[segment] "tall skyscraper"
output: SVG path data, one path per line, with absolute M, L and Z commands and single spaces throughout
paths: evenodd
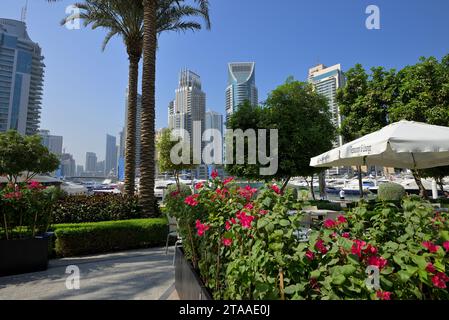
M 116 142 L 116 137 L 111 135 L 107 134 L 106 139 L 106 144 L 105 171 L 105 175 L 108 176 L 117 176 L 117 160 L 118 150 Z
M 208 110 L 205 115 L 205 128 L 206 130 L 213 129 L 218 130 L 220 133 L 223 142 L 223 115 L 217 112 L 212 111 Z M 222 147 L 224 144 L 224 142 L 223 144 L 222 142 Z M 221 162 L 223 159 L 222 157 Z
M 245 63 L 228 63 L 228 82 L 226 90 L 226 119 L 228 119 L 231 114 L 236 111 L 239 105 L 248 100 L 253 105 L 258 105 L 258 91 L 255 80 L 255 62 L 247 62 Z
M 189 133 L 191 146 L 193 146 L 193 139 L 195 138 L 199 139 L 198 145 L 202 146 L 204 145 L 201 141 L 201 136 L 193 137 L 195 121 L 201 125 L 201 130 L 200 134 L 202 135 L 205 129 L 205 117 L 206 95 L 202 90 L 201 81 L 200 76 L 189 70 L 185 69 L 180 72 L 178 87 L 176 90 L 175 100 L 169 104 L 169 117 L 168 121 L 170 129 L 183 129 Z M 196 173 L 196 177 L 203 177 L 207 174 L 205 166 L 200 165 Z
M 84 174 L 84 166 L 82 165 L 77 165 L 76 168 L 76 175 L 80 177 Z
M 72 155 L 67 153 L 63 153 L 61 156 L 60 167 L 60 173 L 62 177 L 72 177 L 76 175 L 76 163 Z
M 91 152 L 87 152 L 86 155 L 86 161 L 85 168 L 85 172 L 91 173 L 95 173 L 97 168 L 97 157 L 95 153 Z
M 142 97 L 139 93 L 137 96 L 136 117 L 136 126 L 135 124 L 136 132 L 136 150 L 135 154 L 136 164 L 136 176 L 140 176 L 140 165 L 141 143 L 141 119 L 142 101 Z M 126 91 L 125 108 L 126 112 L 125 116 L 124 135 L 123 140 L 124 138 L 123 149 L 123 157 L 125 157 L 126 147 L 126 137 L 127 131 L 126 133 L 127 128 L 126 121 L 128 114 L 128 90 Z
M 336 99 L 336 93 L 338 89 L 344 85 L 345 81 L 343 73 L 341 69 L 341 65 L 337 64 L 330 67 L 327 67 L 322 64 L 321 64 L 309 69 L 308 80 L 314 87 L 317 93 L 324 95 L 327 99 L 332 118 L 333 123 L 336 128 L 340 128 L 341 124 L 341 117 L 338 105 Z M 343 144 L 343 140 L 342 136 L 338 136 L 334 143 L 335 148 Z
M 32 42 L 27 33 L 25 22 L 7 19 L 0 19 L 0 132 L 12 129 L 26 135 L 36 134 L 40 124 L 40 114 L 43 84 L 44 74 L 44 68 L 43 57 L 41 53 L 41 49 L 37 43 Z
M 63 142 L 63 137 L 61 136 L 50 135 L 50 131 L 48 130 L 41 130 L 40 129 L 39 134 L 42 138 L 42 144 L 49 149 L 49 151 L 59 156 L 62 154 Z

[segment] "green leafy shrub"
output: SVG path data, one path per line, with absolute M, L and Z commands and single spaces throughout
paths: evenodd
M 404 197 L 406 193 L 404 187 L 398 184 L 394 183 L 384 183 L 379 185 L 378 192 L 378 199 L 382 201 L 399 201 Z
M 50 224 L 52 208 L 58 196 L 57 191 L 55 187 L 45 187 L 35 181 L 31 181 L 27 183 L 9 184 L 0 190 L 0 240 L 4 239 L 8 240 L 17 239 L 31 238 L 35 236 L 46 232 Z
M 75 223 L 92 222 L 109 221 L 148 218 L 144 216 L 138 202 L 138 197 L 127 197 L 122 195 L 110 194 L 103 194 L 99 195 L 77 195 L 64 197 L 58 201 L 54 207 L 52 215 L 53 217 L 53 223 L 57 224 L 66 223 Z M 157 210 L 155 216 L 159 216 L 160 214 L 157 204 L 155 204 L 155 210 Z
M 112 221 L 91 223 L 71 224 L 62 224 L 53 226 L 56 238 L 55 249 L 58 256 L 68 257 L 121 250 L 164 245 L 168 231 L 168 226 L 166 218 L 154 218 L 152 219 L 140 219 L 120 221 Z
M 311 206 L 317 206 L 317 209 L 324 210 L 341 211 L 342 209 L 341 204 L 339 203 L 333 202 L 326 200 L 311 200 L 309 202 Z
M 198 267 L 203 281 L 217 299 L 369 299 L 378 300 L 401 299 L 449 299 L 449 294 L 447 289 L 449 264 L 449 213 L 436 213 L 428 202 L 406 197 L 400 207 L 390 202 L 378 202 L 372 210 L 363 202 L 345 216 L 338 216 L 336 220 L 326 219 L 319 230 L 314 230 L 305 242 L 297 234 L 304 216 L 299 212 L 293 213 L 300 205 L 288 190 L 283 194 L 277 185 L 268 185 L 257 191 L 249 186 L 242 188 L 215 178 L 206 184 L 197 186 L 197 193 L 184 198 L 183 223 L 190 224 L 183 229 L 190 231 L 182 234 L 186 240 L 183 245 L 192 247 L 194 265 Z M 367 285 L 367 266 L 379 269 L 379 287 L 374 288 Z

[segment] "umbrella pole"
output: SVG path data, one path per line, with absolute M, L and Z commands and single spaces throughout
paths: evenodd
M 363 199 L 364 197 L 363 192 L 362 175 L 361 170 L 361 166 L 357 166 L 358 174 L 359 185 L 360 199 Z

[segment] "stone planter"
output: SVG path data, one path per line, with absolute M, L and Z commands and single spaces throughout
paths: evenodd
M 0 276 L 12 275 L 17 274 L 40 271 L 46 270 L 48 266 L 48 250 L 50 237 L 46 235 L 42 237 L 37 237 L 33 239 L 17 240 L 0 240 Z
M 199 275 L 190 262 L 185 258 L 184 253 L 182 247 L 177 247 L 175 254 L 175 287 L 179 296 L 180 300 L 213 300 L 212 296 L 207 288 L 205 287 L 200 278 Z

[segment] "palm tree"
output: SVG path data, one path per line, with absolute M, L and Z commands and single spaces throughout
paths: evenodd
M 190 26 L 184 29 L 200 30 L 202 25 L 194 21 L 184 23 L 183 19 L 187 17 L 199 17 L 204 19 L 207 28 L 210 29 L 209 8 L 209 0 L 193 0 L 194 5 L 189 5 L 185 4 L 185 0 L 143 0 L 144 15 L 143 66 L 142 89 L 141 138 L 141 162 L 140 169 L 141 173 L 140 186 L 140 202 L 144 213 L 149 215 L 153 214 L 154 196 L 155 160 L 155 89 L 156 69 L 157 31 L 158 15 L 163 12 L 167 22 L 175 27 Z
M 110 39 L 116 35 L 121 36 L 126 47 L 129 61 L 128 108 L 127 112 L 125 164 L 125 193 L 130 196 L 134 195 L 135 190 L 136 142 L 137 93 L 138 81 L 138 66 L 142 55 L 143 37 L 143 6 L 141 0 L 124 1 L 122 0 L 86 0 L 82 3 L 75 4 L 81 11 L 79 17 L 73 16 L 69 16 L 62 21 L 62 25 L 79 18 L 83 20 L 85 26 L 91 25 L 92 29 L 102 27 L 109 30 L 104 40 L 102 48 L 104 50 Z M 179 31 L 194 30 L 202 27 L 196 22 L 183 21 L 182 16 L 198 15 L 194 8 L 179 6 L 174 10 L 173 4 L 179 1 L 169 0 L 157 0 L 157 19 L 156 24 L 157 34 L 166 31 Z

